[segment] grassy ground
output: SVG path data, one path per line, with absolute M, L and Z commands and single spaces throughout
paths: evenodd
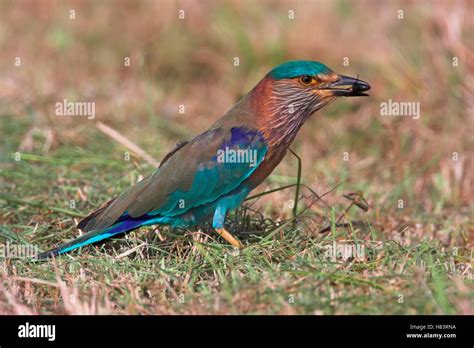
M 247 203 L 226 224 L 247 246 L 238 253 L 212 233 L 145 228 L 113 241 L 71 253 L 52 262 L 36 263 L 23 259 L 5 258 L 0 269 L 0 313 L 109 313 L 124 314 L 153 313 L 408 314 L 473 314 L 472 245 L 474 237 L 473 114 L 473 68 L 472 57 L 473 3 L 454 2 L 444 9 L 442 3 L 364 2 L 264 2 L 258 6 L 252 2 L 120 2 L 115 4 L 74 2 L 13 2 L 1 1 L 0 6 L 0 135 L 1 139 L 0 244 L 34 245 L 43 250 L 79 235 L 75 222 L 106 200 L 130 186 L 154 169 L 146 160 L 123 145 L 100 131 L 96 122 L 103 122 L 159 160 L 176 142 L 203 131 L 260 79 L 268 69 L 286 59 L 308 58 L 322 61 L 341 74 L 358 75 L 372 85 L 371 97 L 363 100 L 341 100 L 318 113 L 303 128 L 292 147 L 302 160 L 302 171 L 299 179 L 297 159 L 290 154 Z M 54 114 L 54 104 L 64 99 L 96 102 L 97 119 L 60 117 Z M 389 99 L 421 102 L 421 119 L 380 116 L 380 103 Z M 343 194 L 361 191 L 371 208 L 366 212 L 350 204 Z M 332 247 L 357 246 L 363 253 L 346 258 L 327 254 Z M 295 187 L 277 189 L 294 183 L 301 179 L 295 217 Z M 187 19 L 179 20 L 176 13 L 184 7 Z M 131 67 L 123 67 L 123 57 L 131 57 Z M 14 67 L 14 57 L 22 58 L 22 66 Z M 71 7 L 77 12 L 74 21 L 68 17 Z M 295 10 L 295 20 L 288 19 L 288 10 Z M 397 19 L 399 9 L 404 9 L 404 20 Z M 461 59 L 458 67 L 452 64 L 453 56 Z M 238 68 L 233 65 L 235 56 L 241 60 Z M 343 65 L 343 57 L 349 57 L 349 66 Z M 329 225 L 328 233 L 318 232 Z M 314 35 L 316 17 L 318 34 Z

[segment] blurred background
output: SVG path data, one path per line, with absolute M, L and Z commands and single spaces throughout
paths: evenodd
M 345 183 L 325 199 L 331 207 L 345 204 L 343 193 L 361 190 L 370 204 L 369 219 L 384 234 L 408 229 L 412 236 L 426 235 L 450 245 L 453 237 L 471 249 L 474 236 L 473 214 L 474 190 L 474 1 L 451 1 L 230 1 L 12 1 L 0 0 L 0 160 L 2 192 L 10 198 L 0 200 L 0 222 L 15 232 L 30 231 L 25 238 L 30 241 L 40 234 L 44 249 L 53 241 L 66 240 L 75 234 L 73 221 L 61 213 L 61 209 L 73 210 L 81 216 L 149 173 L 153 162 L 146 160 L 146 154 L 159 161 L 179 140 L 189 139 L 205 130 L 258 82 L 273 67 L 287 60 L 301 59 L 321 61 L 340 74 L 359 77 L 371 84 L 370 97 L 339 100 L 315 114 L 302 129 L 292 147 L 301 158 L 303 164 L 302 181 L 321 194 L 341 182 Z M 255 206 L 276 219 L 291 217 L 293 190 L 283 190 L 262 198 Z M 297 161 L 290 154 L 258 191 L 294 183 L 297 172 Z M 64 101 L 95 102 L 95 119 L 55 115 L 55 104 Z M 390 101 L 419 102 L 421 117 L 381 115 L 381 103 Z M 141 148 L 147 154 L 132 152 L 130 161 L 126 160 L 127 146 L 110 136 L 110 129 Z M 16 198 L 16 204 L 26 201 L 57 209 L 47 213 L 27 205 L 11 209 Z

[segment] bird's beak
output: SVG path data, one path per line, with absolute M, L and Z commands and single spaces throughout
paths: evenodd
M 369 84 L 357 78 L 354 78 L 342 75 L 339 75 L 339 79 L 334 82 L 320 85 L 319 89 L 328 92 L 333 96 L 344 96 L 348 97 L 363 96 L 368 96 L 368 94 L 362 92 L 368 91 L 371 88 Z

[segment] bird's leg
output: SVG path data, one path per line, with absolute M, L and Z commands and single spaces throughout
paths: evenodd
M 230 244 L 237 248 L 241 248 L 243 247 L 242 243 L 229 232 L 224 227 L 225 218 L 227 210 L 226 206 L 223 203 L 222 205 L 218 205 L 215 211 L 212 225 L 216 232 Z
M 215 228 L 216 232 L 230 244 L 237 248 L 243 248 L 243 247 L 242 243 L 229 232 L 224 228 Z

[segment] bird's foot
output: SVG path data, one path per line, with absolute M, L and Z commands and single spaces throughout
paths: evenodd
M 216 232 L 230 244 L 239 249 L 243 248 L 243 244 L 229 232 L 224 228 L 215 228 Z

